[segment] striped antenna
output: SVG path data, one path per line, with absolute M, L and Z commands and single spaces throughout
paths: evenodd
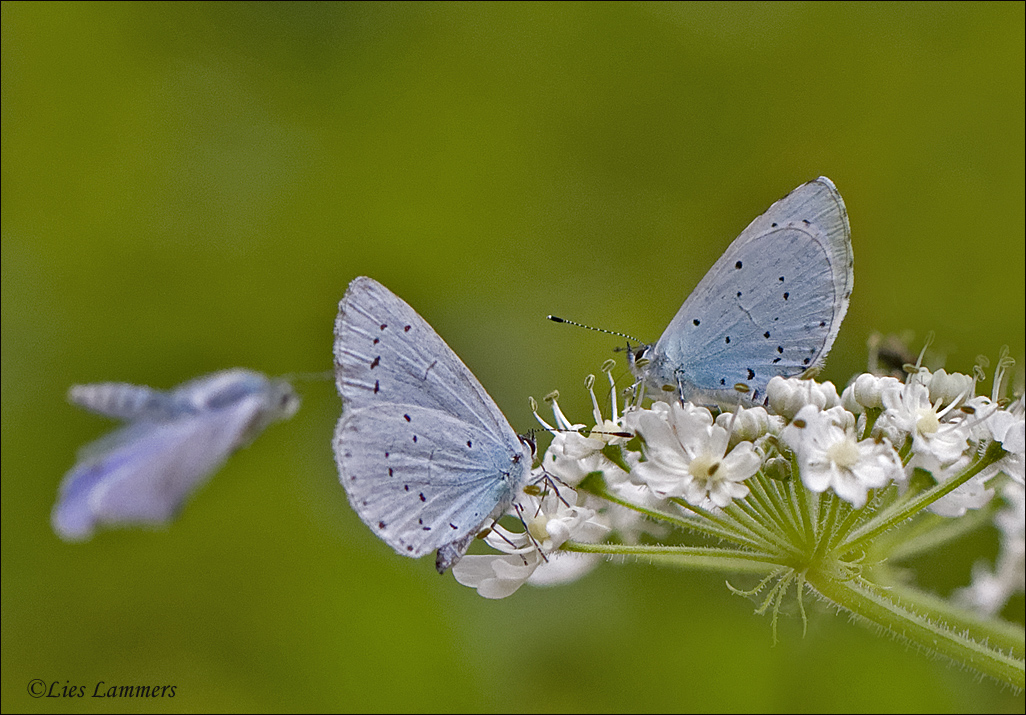
M 554 322 L 572 325 L 607 334 L 623 337 L 640 344 L 643 342 L 634 337 L 624 333 L 591 326 L 571 320 L 562 318 L 552 315 L 548 315 L 547 318 Z

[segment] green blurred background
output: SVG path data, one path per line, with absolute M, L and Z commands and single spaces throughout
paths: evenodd
M 303 409 L 231 459 L 166 531 L 109 531 L 80 546 L 60 543 L 48 525 L 57 486 L 81 446 L 111 426 L 65 404 L 70 384 L 115 379 L 166 387 L 214 370 L 241 365 L 274 374 L 331 369 L 332 321 L 347 284 L 356 275 L 372 275 L 413 305 L 457 351 L 520 431 L 534 427 L 527 400 L 559 387 L 567 414 L 583 420 L 589 409 L 583 376 L 596 371 L 620 340 L 547 322 L 550 312 L 654 340 L 727 243 L 773 201 L 820 173 L 833 178 L 848 205 L 857 265 L 853 302 L 823 376 L 841 384 L 863 365 L 870 331 L 934 331 L 949 368 L 968 370 L 977 354 L 1024 353 L 1024 4 L 275 4 L 2 4 L 2 705 L 4 710 L 512 710 L 1023 711 L 1023 697 L 815 608 L 805 638 L 796 616 L 782 620 L 779 645 L 752 602 L 728 593 L 722 576 L 611 562 L 569 587 L 522 590 L 507 600 L 489 603 L 421 561 L 398 558 L 351 513 L 338 482 L 329 440 L 341 406 L 330 381 L 302 383 Z M 173 701 L 32 700 L 25 689 L 33 677 L 68 685 L 174 683 Z M 943 594 L 967 580 L 974 559 L 995 553 L 994 539 L 980 536 L 923 565 L 923 578 Z

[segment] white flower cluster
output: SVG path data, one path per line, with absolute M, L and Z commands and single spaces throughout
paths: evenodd
M 775 484 L 846 503 L 851 525 L 860 523 L 857 516 L 880 506 L 886 492 L 892 501 L 921 496 L 924 507 L 942 516 L 956 517 L 989 504 L 999 484 L 1008 507 L 996 512 L 1004 542 L 994 573 L 978 567 L 975 585 L 962 593 L 963 600 L 985 610 L 999 609 L 1011 594 L 1023 590 L 1023 469 L 1026 444 L 1023 398 L 1008 404 L 1000 398 L 1004 374 L 999 368 L 992 397 L 974 395 L 976 380 L 965 375 L 916 369 L 904 381 L 870 374 L 859 375 L 840 396 L 830 382 L 776 378 L 769 381 L 765 406 L 740 407 L 716 414 L 706 407 L 685 403 L 657 402 L 647 409 L 630 404 L 618 415 L 615 385 L 606 364 L 613 413 L 603 419 L 589 379 L 587 383 L 594 407 L 594 427 L 572 423 L 557 406 L 558 394 L 551 397 L 555 425 L 539 420 L 554 437 L 529 485 L 510 511 L 524 526 L 521 532 L 498 526 L 484 539 L 499 554 L 466 556 L 453 570 L 457 580 L 489 598 L 506 597 L 524 583 L 549 584 L 574 580 L 594 566 L 601 556 L 559 550 L 568 542 L 594 545 L 612 536 L 617 544 L 636 544 L 643 535 L 661 537 L 664 526 L 645 517 L 662 513 L 694 522 L 743 510 L 757 522 Z M 592 479 L 601 483 L 601 498 L 595 495 Z

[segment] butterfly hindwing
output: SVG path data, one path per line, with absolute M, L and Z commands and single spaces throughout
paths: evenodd
M 336 453 L 343 484 L 353 507 L 371 530 L 398 552 L 418 558 L 476 530 L 492 513 L 502 503 L 522 474 L 520 450 L 498 441 L 474 425 L 437 410 L 409 405 L 383 405 L 351 411 L 339 424 L 336 434 Z

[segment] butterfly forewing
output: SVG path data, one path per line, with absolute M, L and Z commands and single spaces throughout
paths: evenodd
M 434 330 L 407 304 L 374 280 L 363 277 L 353 280 L 341 303 L 335 327 L 335 352 L 337 387 L 348 410 L 385 403 L 410 404 L 435 409 L 478 425 L 485 431 L 513 433 L 506 420 L 476 378 Z

